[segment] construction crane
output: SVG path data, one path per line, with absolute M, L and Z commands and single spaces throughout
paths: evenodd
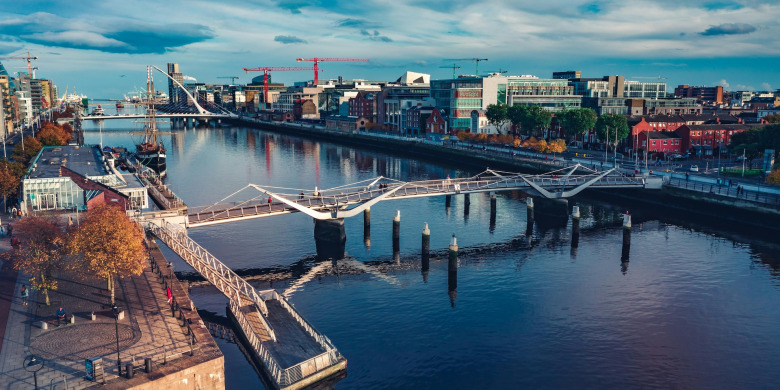
M 228 78 L 231 79 L 231 85 L 236 81 L 234 80 L 241 78 L 238 76 L 219 76 L 218 79 L 224 79 Z
M 446 59 L 443 61 L 451 61 L 455 62 L 460 61 L 474 61 L 476 66 L 475 67 L 475 75 L 479 74 L 478 70 L 478 66 L 480 61 L 486 61 L 489 59 L 485 58 L 462 58 L 460 59 Z
M 15 57 L 11 56 L 7 57 L 0 57 L 0 60 L 7 59 L 18 59 L 27 60 L 28 74 L 32 77 L 32 68 L 31 61 L 34 60 L 38 60 L 38 57 L 31 57 L 29 52 L 28 52 L 26 57 Z
M 660 76 L 641 76 L 633 77 L 631 78 L 640 79 L 657 79 L 660 83 L 660 80 L 665 80 L 668 78 Z
M 267 110 L 269 103 L 268 76 L 270 71 L 296 71 L 315 70 L 316 75 L 316 67 L 259 67 L 257 68 L 242 68 L 245 72 L 256 71 L 262 71 L 264 74 L 264 101 Z
M 500 67 L 498 71 L 490 71 L 486 72 L 486 75 L 497 74 L 504 74 L 508 72 L 509 71 L 503 70 L 501 70 Z
M 438 68 L 451 68 L 453 72 L 453 79 L 455 79 L 456 75 L 456 69 L 461 69 L 461 66 L 459 66 L 455 64 L 451 65 L 453 66 L 441 66 Z
M 306 61 L 310 61 L 314 62 L 313 66 L 314 74 L 314 86 L 318 86 L 318 74 L 319 68 L 318 66 L 319 62 L 329 61 L 330 62 L 336 61 L 339 62 L 365 62 L 369 61 L 368 59 L 348 58 L 332 58 L 314 57 L 312 58 L 297 58 L 297 62 Z

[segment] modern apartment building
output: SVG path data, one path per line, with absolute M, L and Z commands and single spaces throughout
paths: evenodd
M 722 86 L 709 87 L 701 86 L 691 86 L 687 85 L 678 85 L 674 90 L 674 97 L 692 97 L 696 98 L 698 103 L 713 104 L 720 104 L 724 103 L 724 92 Z

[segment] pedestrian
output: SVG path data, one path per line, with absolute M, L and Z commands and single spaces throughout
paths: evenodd
M 300 200 L 304 199 L 305 195 L 303 191 L 302 190 L 299 196 L 299 199 L 302 199 Z
M 686 181 L 690 180 L 689 179 L 689 174 L 687 171 L 685 175 L 686 177 Z
M 22 210 L 20 207 L 18 210 L 18 218 L 21 219 L 22 217 Z
M 27 303 L 29 294 L 27 287 L 23 284 L 21 288 L 21 291 L 22 305 L 25 306 L 29 303 Z
M 17 211 L 16 207 L 13 207 L 10 214 L 12 219 L 16 217 L 17 213 Z
M 64 308 L 60 306 L 56 313 L 57 319 L 57 326 L 60 326 L 60 321 L 64 322 L 66 318 L 66 312 Z
M 272 197 L 269 196 L 268 201 L 269 206 L 272 202 Z

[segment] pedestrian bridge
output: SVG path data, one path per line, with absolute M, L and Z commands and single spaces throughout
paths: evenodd
M 498 171 L 489 169 L 477 175 L 466 178 L 444 179 L 403 182 L 383 177 L 378 177 L 328 189 L 302 189 L 262 186 L 250 184 L 212 205 L 188 208 L 187 217 L 180 221 L 187 227 L 196 227 L 298 212 L 304 213 L 318 220 L 342 219 L 357 215 L 380 201 L 421 197 L 520 190 L 534 196 L 539 196 L 550 199 L 564 199 L 574 196 L 587 188 L 610 189 L 641 188 L 661 189 L 662 179 L 657 177 L 627 176 L 614 169 L 599 172 L 578 164 L 542 174 L 526 174 Z M 253 198 L 237 201 L 230 201 L 246 190 L 253 191 Z
M 154 116 L 157 118 L 181 118 L 185 119 L 190 118 L 201 120 L 222 119 L 238 118 L 238 115 L 232 114 L 223 114 L 207 112 L 205 113 L 158 113 Z M 85 121 L 94 121 L 120 119 L 145 119 L 145 114 L 126 114 L 124 115 L 95 115 L 79 116 L 78 120 Z

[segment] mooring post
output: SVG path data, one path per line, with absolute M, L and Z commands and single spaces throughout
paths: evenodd
M 527 199 L 526 197 L 527 213 L 526 238 L 530 238 L 533 232 L 534 218 L 534 205 L 533 198 L 529 197 Z
M 467 208 L 470 204 L 470 195 L 469 193 L 465 193 L 464 196 L 464 203 L 466 206 Z
M 400 210 L 397 210 L 397 214 L 393 218 L 392 238 L 393 244 L 393 251 L 395 252 L 399 251 L 400 245 L 400 220 L 401 222 Z
M 422 231 L 422 236 L 421 241 L 422 245 L 421 254 L 421 268 L 424 282 L 427 283 L 428 273 L 429 273 L 430 249 L 430 232 L 427 221 Z
M 364 217 L 364 243 L 366 247 L 370 247 L 370 207 L 365 209 L 363 213 Z
M 623 218 L 623 237 L 621 259 L 621 263 L 627 263 L 629 262 L 630 249 L 631 239 L 631 216 L 627 211 Z M 627 269 L 627 264 L 625 264 L 623 268 L 624 268 L 624 273 Z
M 452 196 L 450 195 L 446 195 L 445 198 L 445 206 L 446 208 L 450 208 L 451 206 L 451 202 Z
M 458 257 L 458 249 L 457 240 L 455 234 L 453 233 L 449 247 L 448 260 L 448 294 L 450 299 L 451 307 L 455 308 L 455 301 L 457 297 L 457 279 Z
M 495 230 L 496 220 L 496 204 L 497 202 L 495 192 L 491 192 L 490 195 L 490 213 L 489 226 L 489 230 L 491 233 Z

